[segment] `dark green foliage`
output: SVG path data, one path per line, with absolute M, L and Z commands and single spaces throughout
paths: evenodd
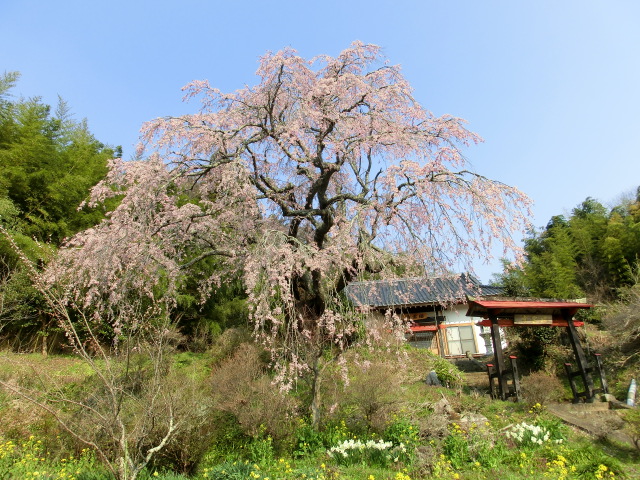
M 501 260 L 503 271 L 501 274 L 494 274 L 491 283 L 493 285 L 502 287 L 505 296 L 514 297 L 525 297 L 529 296 L 529 289 L 527 279 L 523 269 L 516 268 L 505 259 Z
M 554 217 L 542 235 L 528 239 L 525 246 L 529 254 L 528 257 L 527 272 L 529 288 L 537 296 L 549 298 L 576 298 L 582 296 L 582 292 L 576 281 L 576 248 L 569 231 L 569 227 L 563 217 Z
M 233 328 L 245 328 L 248 324 L 248 310 L 244 286 L 240 279 L 234 278 L 219 287 L 212 290 L 204 303 L 200 302 L 201 293 L 198 286 L 198 279 L 209 277 L 215 271 L 221 268 L 214 257 L 210 257 L 199 262 L 194 269 L 195 273 L 186 279 L 177 298 L 176 316 L 179 320 L 180 331 L 190 339 L 188 348 L 193 351 L 205 351 L 223 331 Z
M 108 159 L 114 156 L 114 151 L 96 140 L 88 129 L 86 120 L 74 121 L 66 103 L 60 98 L 57 110 L 52 114 L 50 106 L 43 104 L 39 98 L 23 99 L 12 101 L 0 98 L 0 197 L 3 201 L 0 210 L 10 210 L 9 224 L 2 220 L 5 226 L 21 232 L 28 237 L 58 244 L 67 236 L 93 225 L 102 218 L 103 212 L 91 209 L 77 210 L 78 205 L 87 198 L 89 191 L 106 173 Z M 17 80 L 18 74 L 6 74 L 0 82 L 0 94 L 3 86 L 12 87 Z
M 517 355 L 519 359 L 519 364 L 525 371 L 529 370 L 534 371 L 540 370 L 544 368 L 548 349 L 551 345 L 557 344 L 560 339 L 560 336 L 563 332 L 556 328 L 530 327 L 518 327 L 516 332 L 519 336 L 520 340 L 516 345 Z
M 233 462 L 229 461 L 224 463 L 221 463 L 210 469 L 207 469 L 208 477 L 214 480 L 243 480 L 251 478 L 250 474 L 252 473 L 254 469 L 253 465 L 246 462 Z
M 55 112 L 38 98 L 13 99 L 10 94 L 19 77 L 18 72 L 10 72 L 0 76 L 0 223 L 20 251 L 39 267 L 45 266 L 54 253 L 56 248 L 66 237 L 97 224 L 104 216 L 104 211 L 113 205 L 108 204 L 101 209 L 77 209 L 81 202 L 87 199 L 90 189 L 107 173 L 107 162 L 116 152 L 97 141 L 89 131 L 85 120 L 75 122 L 66 103 L 61 98 Z M 13 348 L 32 350 L 39 344 L 45 353 L 50 346 L 47 340 L 56 330 L 39 293 L 20 269 L 17 252 L 3 234 L 0 238 L 0 337 L 10 338 Z
M 230 459 L 241 459 L 246 452 L 245 445 L 251 441 L 251 437 L 244 433 L 242 427 L 238 422 L 234 415 L 217 410 L 213 410 L 211 414 L 212 424 L 215 428 L 211 437 L 202 438 L 198 439 L 198 445 L 206 450 L 202 454 L 200 465 L 215 465 Z
M 511 296 L 571 299 L 586 297 L 590 302 L 605 302 L 617 299 L 634 283 L 634 272 L 637 268 L 640 255 L 640 187 L 634 199 L 628 199 L 609 210 L 597 201 L 590 197 L 573 209 L 569 217 L 554 216 L 541 232 L 531 232 L 525 242 L 526 262 L 522 268 L 514 268 L 505 261 L 503 274 L 495 276 L 494 283 L 504 286 L 507 294 Z M 544 368 L 550 346 L 559 344 L 560 334 L 556 329 L 532 328 L 509 331 L 519 339 L 514 345 L 521 362 L 526 362 L 525 368 L 534 371 Z M 580 320 L 600 325 L 600 311 L 582 311 Z
M 505 273 L 496 277 L 495 282 L 505 286 L 510 296 L 530 296 L 550 298 L 581 298 L 586 296 L 595 302 L 615 299 L 620 289 L 633 284 L 633 273 L 640 256 L 640 189 L 634 200 L 627 200 L 609 210 L 593 198 L 588 198 L 573 210 L 569 218 L 555 215 L 541 232 L 532 232 L 525 242 L 526 262 L 523 269 L 514 269 L 505 264 Z
M 292 454 L 295 457 L 303 457 L 314 453 L 324 448 L 323 436 L 321 432 L 308 422 L 301 418 L 294 434 Z

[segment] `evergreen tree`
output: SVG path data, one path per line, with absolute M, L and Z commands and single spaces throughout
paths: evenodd
M 560 215 L 552 218 L 544 232 L 540 236 L 531 238 L 527 241 L 525 246 L 528 257 L 528 262 L 525 268 L 526 283 L 531 293 L 535 296 L 554 298 L 574 298 L 582 296 L 582 292 L 577 283 L 576 272 L 576 247 L 570 234 L 568 224 L 565 218 Z
M 77 207 L 88 195 L 90 188 L 106 175 L 108 158 L 113 157 L 114 152 L 96 140 L 88 129 L 86 121 L 75 122 L 72 118 L 66 103 L 61 99 L 55 115 L 51 115 L 51 108 L 41 102 L 39 98 L 23 99 L 13 102 L 6 99 L 8 91 L 16 82 L 18 74 L 4 74 L 0 82 L 0 127 L 0 194 L 5 206 L 11 205 L 20 212 L 11 218 L 18 221 L 15 230 L 35 239 L 59 244 L 64 238 L 96 223 L 102 217 L 99 212 L 88 210 L 78 211 Z
M 595 301 L 614 299 L 620 289 L 633 284 L 633 271 L 637 267 L 640 254 L 640 188 L 632 201 L 627 200 L 609 210 L 599 202 L 590 197 L 573 209 L 568 219 L 560 215 L 552 217 L 545 229 L 538 233 L 533 232 L 525 242 L 526 262 L 522 270 L 507 270 L 495 280 L 513 290 L 525 291 L 534 296 L 557 298 L 574 298 L 586 295 Z
M 101 180 L 107 172 L 107 161 L 115 152 L 97 141 L 89 131 L 85 120 L 78 122 L 74 120 L 66 103 L 61 98 L 55 113 L 38 98 L 14 100 L 9 93 L 19 78 L 17 71 L 0 75 L 0 224 L 8 237 L 0 234 L 0 333 L 9 335 L 17 348 L 24 339 L 32 349 L 37 342 L 45 354 L 48 347 L 47 337 L 54 326 L 44 303 L 31 283 L 26 273 L 22 271 L 15 251 L 9 244 L 9 240 L 14 243 L 29 257 L 40 265 L 46 264 L 52 256 L 56 247 L 64 238 L 98 223 L 103 217 L 103 212 L 95 209 L 78 210 L 78 206 L 89 194 L 90 188 Z

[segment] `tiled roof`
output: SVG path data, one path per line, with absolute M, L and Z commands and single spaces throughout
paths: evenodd
M 466 274 L 456 276 L 432 278 L 405 278 L 389 280 L 353 282 L 346 287 L 345 292 L 348 299 L 358 307 L 366 306 L 375 308 L 379 307 L 404 306 L 430 304 L 454 303 L 466 300 L 466 296 L 489 296 L 502 294 L 502 288 L 493 286 L 481 285 L 475 277 Z

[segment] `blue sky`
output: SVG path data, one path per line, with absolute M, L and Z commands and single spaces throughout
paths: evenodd
M 568 212 L 590 195 L 607 205 L 640 185 L 640 1 L 538 0 L 528 2 L 487 0 L 303 1 L 123 0 L 0 0 L 0 71 L 20 71 L 22 76 L 14 95 L 41 96 L 46 103 L 55 104 L 59 94 L 69 103 L 77 118 L 86 117 L 95 136 L 104 143 L 123 146 L 125 159 L 132 156 L 140 124 L 155 117 L 185 113 L 195 107 L 181 103 L 181 87 L 193 79 L 206 79 L 225 92 L 254 83 L 258 57 L 290 45 L 306 58 L 319 54 L 335 55 L 355 40 L 378 44 L 392 63 L 401 65 L 420 102 L 437 115 L 448 113 L 467 119 L 470 129 L 480 134 L 486 142 L 466 152 L 476 172 L 520 188 L 534 200 L 533 225 L 544 226 L 552 215 Z M 483 281 L 499 270 L 497 262 L 477 267 Z

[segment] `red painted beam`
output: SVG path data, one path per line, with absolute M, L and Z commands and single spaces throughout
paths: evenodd
M 413 332 L 433 331 L 437 331 L 437 327 L 434 325 L 430 325 L 422 326 L 417 325 L 413 326 L 410 326 L 410 331 Z
M 541 327 L 567 327 L 569 323 L 565 320 L 560 318 L 557 319 L 554 317 L 551 324 L 543 325 L 516 325 L 513 319 L 509 319 L 499 318 L 498 321 L 498 325 L 502 327 L 522 326 Z M 476 325 L 490 327 L 492 323 L 489 319 L 484 319 L 481 321 L 476 323 Z M 584 322 L 580 321 L 573 321 L 573 323 L 576 327 L 580 327 L 584 325 Z
M 515 308 L 532 309 L 553 309 L 564 308 L 571 309 L 590 308 L 594 306 L 591 304 L 584 304 L 572 302 L 554 302 L 532 301 L 512 301 L 490 300 L 475 300 L 468 303 L 474 303 L 488 309 L 511 309 Z

